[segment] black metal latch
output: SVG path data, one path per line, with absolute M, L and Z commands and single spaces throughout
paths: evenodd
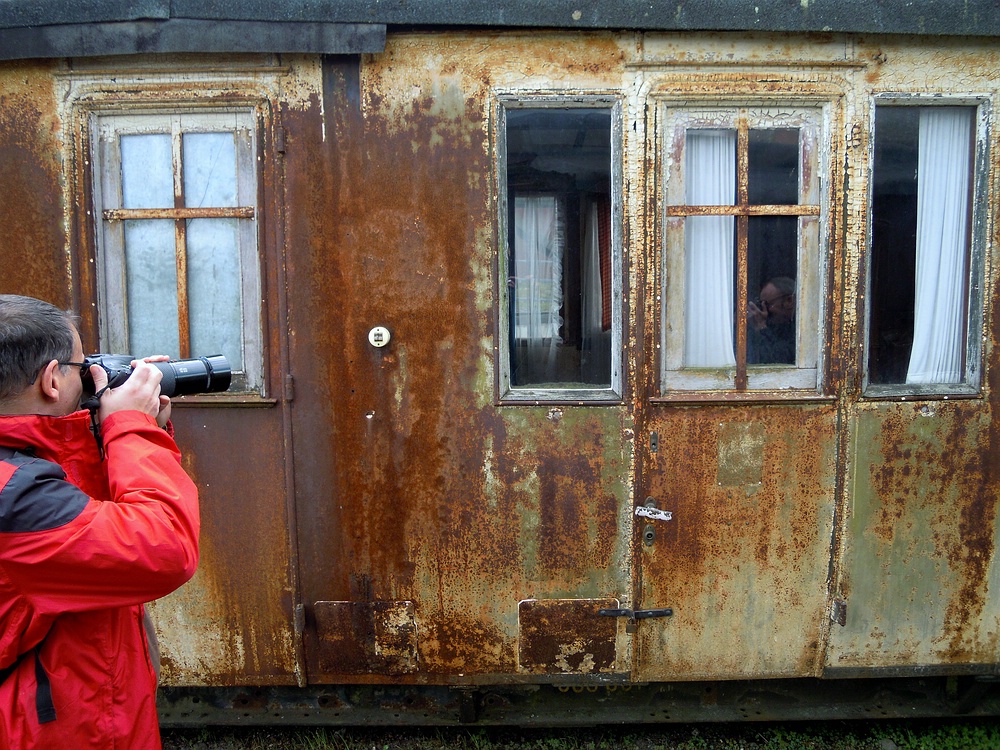
M 633 633 L 636 629 L 638 620 L 659 617 L 669 617 L 673 615 L 673 608 L 666 608 L 639 610 L 624 609 L 599 609 L 597 615 L 613 617 L 627 617 L 626 632 Z

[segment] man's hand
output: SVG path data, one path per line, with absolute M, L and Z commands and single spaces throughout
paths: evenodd
M 747 316 L 748 322 L 752 325 L 755 330 L 759 331 L 768 326 L 767 325 L 768 314 L 766 306 L 759 306 L 750 300 L 747 305 Z
M 171 413 L 171 402 L 169 397 L 161 395 L 159 397 L 159 411 L 156 417 L 157 425 L 166 430 L 167 421 L 169 421 Z M 167 362 L 170 358 L 166 355 L 153 355 L 143 359 L 144 362 Z
M 160 397 L 160 382 L 162 375 L 158 369 L 143 361 L 133 360 L 131 364 L 134 369 L 132 373 L 123 384 L 112 389 L 104 390 L 99 402 L 98 417 L 102 421 L 111 414 L 119 411 L 136 410 L 148 414 L 159 422 L 164 411 L 169 417 L 169 398 Z M 107 386 L 107 373 L 99 366 L 93 365 L 90 370 L 98 394 Z M 165 417 L 162 424 L 166 423 Z

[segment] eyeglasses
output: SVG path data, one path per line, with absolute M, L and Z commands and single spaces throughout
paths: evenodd
M 62 366 L 74 366 L 80 369 L 81 378 L 85 376 L 89 373 L 90 364 L 83 362 L 61 361 L 56 363 Z
M 762 309 L 772 307 L 781 301 L 795 295 L 791 294 L 784 294 L 768 301 L 760 297 L 756 302 L 758 307 Z

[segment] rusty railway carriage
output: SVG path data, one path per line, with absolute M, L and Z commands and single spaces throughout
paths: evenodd
M 1 291 L 34 294 L 80 312 L 89 350 L 180 355 L 227 354 L 237 372 L 231 392 L 181 398 L 173 412 L 187 467 L 201 488 L 204 522 L 201 567 L 189 585 L 151 607 L 163 645 L 163 724 L 245 723 L 564 724 L 997 713 L 1000 652 L 1000 347 L 1000 122 L 1000 7 L 994 1 L 734 0 L 710 3 L 446 2 L 103 0 L 79 4 L 23 1 L 0 3 L 0 171 Z

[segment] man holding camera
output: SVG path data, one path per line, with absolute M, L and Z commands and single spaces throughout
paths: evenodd
M 0 716 L 0 747 L 73 749 L 85 747 L 160 748 L 155 698 L 156 680 L 155 645 L 145 627 L 143 603 L 170 593 L 193 576 L 198 558 L 199 514 L 196 487 L 181 467 L 179 451 L 168 431 L 169 399 L 160 395 L 160 371 L 146 362 L 135 362 L 132 374 L 119 386 L 102 392 L 95 414 L 79 409 L 85 374 L 100 394 L 108 380 L 102 367 L 85 365 L 81 341 L 71 315 L 30 296 L 0 295 Z

